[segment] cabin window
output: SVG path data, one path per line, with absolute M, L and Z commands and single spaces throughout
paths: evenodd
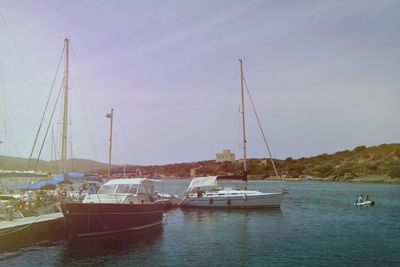
M 138 193 L 149 194 L 151 194 L 151 190 L 144 185 L 142 185 L 144 184 L 140 185 L 138 189 Z
M 114 193 L 115 189 L 116 189 L 116 185 L 102 185 L 98 191 L 97 193 L 100 194 L 110 194 Z
M 128 192 L 132 194 L 136 194 L 137 190 L 137 186 L 135 185 L 130 185 L 129 190 Z
M 122 184 L 118 185 L 116 190 L 115 193 L 129 193 L 129 189 L 130 185 L 125 184 Z

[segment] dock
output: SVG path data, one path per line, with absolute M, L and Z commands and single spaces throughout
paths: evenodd
M 30 217 L 27 217 L 10 221 L 0 221 L 0 249 L 3 250 L 11 249 L 30 245 L 44 241 L 55 241 L 65 239 L 65 219 L 61 211 L 56 213 L 53 213 Z

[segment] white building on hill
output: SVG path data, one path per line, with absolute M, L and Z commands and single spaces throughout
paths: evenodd
M 216 161 L 219 162 L 229 161 L 231 162 L 235 161 L 235 154 L 233 153 L 228 149 L 224 149 L 222 153 L 217 153 L 216 156 Z

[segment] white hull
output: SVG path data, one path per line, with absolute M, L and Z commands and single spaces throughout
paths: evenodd
M 197 208 L 224 208 L 228 209 L 235 208 L 279 208 L 283 200 L 284 194 L 282 193 L 258 193 L 260 194 L 248 195 L 232 195 L 229 196 L 225 195 L 217 195 L 209 196 L 207 195 L 199 197 L 192 194 L 184 198 L 180 203 L 180 207 Z
M 365 201 L 363 202 L 359 203 L 357 202 L 353 204 L 356 206 L 373 206 L 375 205 L 374 201 Z

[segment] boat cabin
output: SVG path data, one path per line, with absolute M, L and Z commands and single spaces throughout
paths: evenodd
M 118 203 L 137 204 L 141 204 L 150 203 L 154 202 L 154 181 L 150 179 L 142 178 L 133 178 L 129 179 L 116 179 L 110 180 L 103 184 L 95 194 L 88 195 L 83 201 L 83 203 Z

